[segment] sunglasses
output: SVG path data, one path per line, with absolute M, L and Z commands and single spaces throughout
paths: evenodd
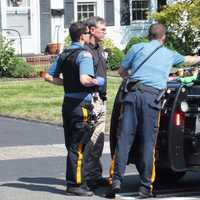
M 82 33 L 84 34 L 90 34 L 90 31 L 86 32 Z

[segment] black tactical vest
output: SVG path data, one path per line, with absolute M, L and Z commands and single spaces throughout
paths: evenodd
M 85 52 L 85 49 L 83 48 L 79 48 L 75 49 L 66 49 L 62 52 L 61 57 L 60 70 L 63 75 L 63 79 L 64 89 L 65 93 L 85 92 L 89 92 L 89 93 L 93 91 L 95 87 L 86 87 L 81 84 L 80 79 L 80 70 L 79 65 L 76 64 L 76 59 L 80 52 L 84 50 Z
M 104 50 L 103 49 L 99 44 L 95 45 L 91 44 L 86 44 L 85 47 L 92 55 L 93 59 L 94 66 L 95 72 L 95 76 L 100 76 L 104 78 L 105 80 L 104 88 L 99 91 L 100 95 L 106 95 L 106 84 L 107 86 L 106 81 L 107 83 L 106 78 L 106 72 L 107 68 L 106 61 L 104 54 Z

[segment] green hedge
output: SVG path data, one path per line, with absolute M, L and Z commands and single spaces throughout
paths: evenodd
M 145 37 L 140 36 L 138 37 L 132 37 L 128 42 L 124 50 L 125 55 L 128 51 L 132 46 L 132 45 L 142 42 L 148 42 L 148 39 Z
M 0 76 L 12 77 L 17 78 L 22 78 L 26 77 L 26 78 L 34 76 L 34 71 L 31 65 L 27 64 L 23 59 L 16 56 L 15 54 L 15 50 L 12 46 L 12 42 L 7 39 L 1 35 L 0 36 Z
M 15 50 L 12 46 L 12 42 L 8 40 L 4 37 L 1 34 L 0 36 L 0 72 L 1 76 L 5 76 L 7 72 L 8 67 L 11 65 L 13 65 L 16 57 L 15 54 Z
M 111 70 L 117 70 L 124 56 L 123 50 L 122 52 L 119 48 L 115 47 L 114 43 L 113 43 L 112 39 L 107 39 L 109 38 L 105 39 L 101 42 L 101 44 L 102 46 L 108 54 L 107 63 L 107 68 Z
M 25 62 L 22 58 L 16 57 L 14 61 L 14 64 L 9 66 L 7 70 L 7 76 L 17 78 L 29 78 L 35 76 L 34 70 L 32 66 Z
M 115 47 L 113 48 L 112 48 L 107 60 L 108 69 L 113 70 L 117 70 L 124 56 L 123 50 L 122 52 L 119 48 Z
M 105 39 L 104 40 L 100 42 L 100 45 L 105 49 L 113 49 L 115 46 L 112 40 L 113 39 L 107 38 Z
M 185 30 L 183 35 L 184 35 L 185 39 L 186 37 L 185 41 L 180 37 L 179 37 L 173 32 L 168 32 L 167 35 L 167 39 L 165 43 L 165 46 L 182 54 L 185 55 L 191 54 L 198 45 L 198 41 L 196 40 L 195 42 L 195 38 L 196 36 L 194 32 L 191 31 L 193 30 Z

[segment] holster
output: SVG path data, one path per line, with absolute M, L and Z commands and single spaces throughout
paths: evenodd
M 88 121 L 86 122 L 82 122 L 86 124 L 85 125 L 83 128 L 83 133 L 80 143 L 85 144 L 87 144 L 92 136 L 92 135 L 94 131 L 96 120 L 96 115 L 93 110 L 93 106 L 90 102 L 89 104 L 83 104 L 82 106 L 86 108 L 88 110 L 89 114 Z
M 126 84 L 124 89 L 124 93 L 125 91 L 126 93 L 130 91 L 132 91 L 138 88 L 136 86 L 139 82 L 139 80 L 129 79 L 127 79 Z
M 124 98 L 128 91 L 126 89 L 126 85 L 127 79 L 124 79 L 122 82 L 118 91 L 118 94 L 117 94 L 119 102 L 122 102 Z
M 142 83 L 141 83 L 137 80 L 128 79 L 126 82 L 125 86 L 124 84 L 124 90 L 123 88 L 124 93 L 127 93 L 131 91 L 135 91 L 138 90 L 142 92 L 147 92 L 153 95 L 156 95 L 157 96 L 155 100 L 155 103 L 159 103 L 162 99 L 164 97 L 165 91 L 166 90 L 160 90 L 156 88 L 149 86 L 147 86 Z

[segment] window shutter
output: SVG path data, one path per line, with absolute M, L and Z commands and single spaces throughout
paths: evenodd
M 74 20 L 74 1 L 72 0 L 64 0 L 64 18 L 65 28 L 69 27 L 70 23 Z
M 51 42 L 51 22 L 50 5 L 50 0 L 44 0 L 40 1 L 40 28 L 41 44 L 41 51 L 44 52 L 47 45 L 47 44 Z
M 158 0 L 158 6 L 157 7 L 159 12 L 162 8 L 163 8 L 163 5 L 164 7 L 167 3 L 167 1 L 165 0 Z
M 109 26 L 114 26 L 114 1 L 112 0 L 105 0 L 105 16 L 106 24 Z
M 130 4 L 129 0 L 120 0 L 120 23 L 122 26 L 125 25 L 130 25 Z

